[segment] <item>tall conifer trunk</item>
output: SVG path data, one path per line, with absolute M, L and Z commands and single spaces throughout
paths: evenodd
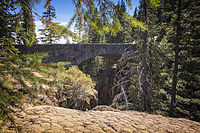
M 174 62 L 173 77 L 172 88 L 171 101 L 170 110 L 170 114 L 168 115 L 173 116 L 174 116 L 174 110 L 176 102 L 176 93 L 177 89 L 178 77 L 177 78 L 178 74 L 178 70 L 179 58 L 179 51 L 181 50 L 179 50 L 181 31 L 180 27 L 181 13 L 181 0 L 178 0 L 177 14 L 176 25 L 176 34 L 175 43 L 175 47 L 174 51 L 175 49 Z
M 144 34 L 143 39 L 142 56 L 142 60 L 143 68 L 141 77 L 142 83 L 142 90 L 143 90 L 141 98 L 142 106 L 142 111 L 145 111 L 150 112 L 150 103 L 149 90 L 148 73 L 148 61 L 147 48 L 148 38 L 147 40 L 148 35 L 148 31 L 145 31 Z M 142 1 L 144 2 L 144 8 L 143 6 L 144 12 L 143 10 L 144 18 L 144 22 L 147 26 L 147 5 L 146 0 Z

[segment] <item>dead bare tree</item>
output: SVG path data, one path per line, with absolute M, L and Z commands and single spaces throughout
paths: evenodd
M 130 77 L 133 75 L 132 66 L 131 68 L 131 63 L 133 59 L 135 51 L 131 48 L 134 46 L 129 46 L 131 47 L 127 48 L 118 61 L 117 66 L 117 70 L 118 70 L 115 75 L 112 90 L 112 95 L 117 94 L 113 92 L 118 92 L 120 93 L 113 97 L 115 98 L 114 99 L 113 102 L 115 102 L 119 100 L 117 99 L 123 98 L 124 103 L 123 104 L 125 105 L 125 109 L 128 110 L 128 106 L 130 105 L 127 93 L 127 89 L 128 83 L 129 85 L 131 81 Z M 133 45 L 135 45 L 134 43 Z
M 141 51 L 135 51 L 130 47 L 125 50 L 125 51 L 122 55 L 122 57 L 118 60 L 117 67 L 117 71 L 115 75 L 112 89 L 112 96 L 114 97 L 113 102 L 114 103 L 118 102 L 120 100 L 118 99 L 123 99 L 123 103 L 122 101 L 121 104 L 125 105 L 125 109 L 127 110 L 129 106 L 129 105 L 133 105 L 133 99 L 137 98 L 140 102 L 141 111 L 142 110 L 147 109 L 150 101 L 147 100 L 151 99 L 149 97 L 151 89 L 150 86 L 150 81 L 148 77 L 146 76 L 144 76 L 144 66 L 143 62 L 140 57 L 141 55 Z M 133 76 L 136 76 L 137 78 L 136 84 L 134 86 L 138 87 L 137 88 L 137 92 L 130 97 L 130 95 L 128 98 L 128 92 L 129 94 L 128 87 L 130 84 Z M 149 65 L 147 62 L 147 66 L 149 69 Z M 117 92 L 117 95 L 113 96 L 113 95 Z M 137 60 L 137 61 L 135 60 L 136 58 Z M 130 102 L 131 100 L 132 102 L 132 103 Z

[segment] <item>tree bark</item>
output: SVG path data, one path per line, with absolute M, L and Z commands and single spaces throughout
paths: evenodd
M 122 85 L 120 87 L 124 97 L 125 103 L 125 109 L 128 110 L 128 99 L 124 88 L 124 84 L 122 82 Z
M 170 111 L 169 115 L 172 116 L 174 116 L 174 110 L 176 102 L 176 93 L 177 89 L 178 77 L 177 78 L 178 72 L 179 56 L 179 50 L 180 52 L 179 48 L 180 42 L 181 31 L 180 27 L 181 7 L 181 0 L 178 0 L 178 6 L 177 13 L 176 26 L 177 30 L 176 28 L 176 35 L 175 46 L 174 65 L 173 76 L 172 89 L 171 100 Z
M 142 60 L 142 73 L 141 77 L 142 83 L 142 91 L 143 89 L 141 96 L 142 111 L 149 112 L 150 112 L 150 101 L 149 90 L 148 73 L 148 63 L 147 46 L 148 41 L 147 39 L 148 35 L 148 31 L 145 31 L 144 34 L 143 39 L 144 43 L 143 41 Z M 142 1 L 144 2 L 144 22 L 147 26 L 147 5 L 146 0 Z

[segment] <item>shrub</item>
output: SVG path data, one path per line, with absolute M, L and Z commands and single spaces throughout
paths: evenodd
M 95 89 L 94 91 L 95 84 L 92 80 L 90 76 L 85 74 L 76 66 L 72 66 L 67 70 L 60 69 L 60 70 L 64 70 L 57 73 L 59 81 L 63 82 L 63 86 L 59 86 L 63 89 L 60 89 L 60 92 L 61 90 L 63 95 L 61 99 L 60 97 L 61 102 L 61 106 L 69 108 L 79 109 L 82 110 L 91 109 L 95 106 L 97 105 L 97 93 Z M 59 92 L 58 92 L 59 94 L 61 93 Z M 60 85 L 62 85 L 61 83 Z

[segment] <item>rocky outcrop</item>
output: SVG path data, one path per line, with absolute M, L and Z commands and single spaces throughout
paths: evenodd
M 180 119 L 176 118 L 169 118 L 159 115 L 152 115 L 145 113 L 133 111 L 90 111 L 85 111 L 87 112 L 57 107 L 49 106 L 45 105 L 35 106 L 26 105 L 25 112 L 16 112 L 16 121 L 22 128 L 24 133 L 74 133 L 72 132 L 81 133 L 83 132 L 88 133 L 106 133 L 104 132 L 113 133 L 131 133 L 135 132 L 144 133 L 155 133 L 157 132 L 162 133 L 166 132 L 170 133 L 174 132 L 181 133 L 196 133 L 200 132 L 200 123 L 185 119 L 181 118 Z M 8 132 L 14 132 L 3 126 L 3 132 L 7 133 Z

